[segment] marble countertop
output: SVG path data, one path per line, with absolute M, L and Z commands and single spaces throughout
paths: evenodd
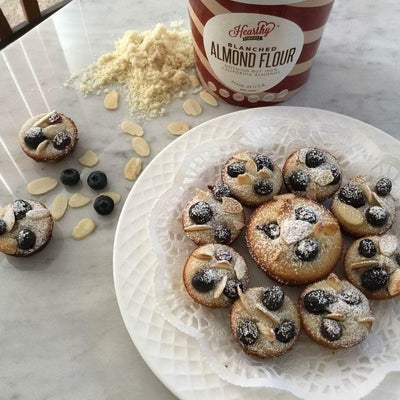
M 98 152 L 100 159 L 97 169 L 105 170 L 109 177 L 108 189 L 120 193 L 122 198 L 113 214 L 106 218 L 98 216 L 90 206 L 70 211 L 56 224 L 51 246 L 38 255 L 29 259 L 17 259 L 0 255 L 0 399 L 134 399 L 144 398 L 171 399 L 176 398 L 154 375 L 136 350 L 124 326 L 115 297 L 112 270 L 112 253 L 113 239 L 119 215 L 133 182 L 123 179 L 123 165 L 134 154 L 130 146 L 130 138 L 119 130 L 119 123 L 131 117 L 125 103 L 115 113 L 104 110 L 102 96 L 85 97 L 64 85 L 68 77 L 78 72 L 102 54 L 111 50 L 116 39 L 129 29 L 150 30 L 157 22 L 168 23 L 182 18 L 188 26 L 185 0 L 158 1 L 154 0 L 129 2 L 122 0 L 92 2 L 75 0 L 0 53 L 0 204 L 4 205 L 15 198 L 27 198 L 26 183 L 40 176 L 58 177 L 63 168 L 72 167 L 82 170 L 82 180 L 91 171 L 79 165 L 76 159 L 89 149 Z M 400 139 L 400 115 L 398 111 L 400 43 L 400 33 L 397 17 L 400 13 L 400 4 L 394 0 L 387 0 L 384 5 L 371 0 L 336 0 L 308 81 L 304 88 L 284 105 L 315 107 L 341 113 L 363 121 L 384 131 L 395 138 Z M 71 158 L 52 166 L 35 163 L 26 157 L 18 147 L 16 135 L 23 122 L 31 116 L 55 108 L 72 117 L 78 126 L 81 134 L 78 148 Z M 167 123 L 183 118 L 180 99 L 170 106 L 167 116 L 147 121 L 138 121 L 145 129 L 145 137 L 151 145 L 152 155 L 142 160 L 144 169 L 156 154 L 176 138 L 166 131 Z M 400 389 L 399 373 L 391 373 L 366 399 L 381 397 L 395 400 Z M 97 228 L 94 234 L 79 243 L 69 237 L 73 227 L 84 216 L 96 220 Z M 210 119 L 240 109 L 220 102 L 217 108 L 209 108 L 200 116 L 187 118 L 192 127 Z M 66 190 L 60 186 L 56 190 L 40 197 L 44 203 L 50 205 L 56 194 Z M 95 198 L 89 188 L 82 184 L 78 192 Z M 269 391 L 269 398 L 282 398 L 282 391 Z M 285 392 L 285 398 L 295 398 Z

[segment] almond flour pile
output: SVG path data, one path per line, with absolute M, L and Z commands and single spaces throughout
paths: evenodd
M 127 89 L 127 98 L 130 110 L 134 114 L 144 117 L 155 117 L 165 114 L 165 107 L 184 88 L 190 85 L 190 79 L 188 73 L 194 69 L 194 61 L 191 36 L 189 31 L 182 29 L 181 24 L 173 23 L 170 31 L 163 24 L 157 24 L 153 30 L 144 32 L 128 31 L 117 41 L 113 52 L 102 56 L 82 73 L 79 89 L 86 95 L 103 89 L 110 85 L 121 85 Z

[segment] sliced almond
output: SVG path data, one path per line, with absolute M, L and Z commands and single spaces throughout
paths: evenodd
M 38 220 L 42 219 L 47 218 L 51 215 L 50 214 L 49 210 L 45 209 L 34 209 L 36 210 L 31 210 L 26 213 L 26 217 L 31 220 Z
M 192 87 L 195 88 L 199 86 L 200 86 L 200 82 L 197 76 L 195 75 L 189 75 L 189 79 Z
M 62 218 L 66 211 L 68 207 L 68 197 L 66 197 L 61 195 L 57 195 L 53 202 L 53 203 L 51 207 L 51 213 L 53 217 L 53 219 L 57 221 L 58 220 Z
M 394 296 L 399 294 L 400 292 L 400 269 L 396 269 L 390 276 L 390 278 L 388 286 L 388 291 L 391 296 Z
M 266 337 L 268 341 L 272 341 L 271 342 L 275 340 L 275 334 L 274 330 L 270 327 L 267 327 L 263 324 L 259 322 L 256 323 L 256 324 L 260 332 Z
M 359 185 L 364 194 L 366 198 L 369 203 L 372 203 L 374 199 L 372 192 L 370 188 L 367 184 L 363 183 Z
M 170 123 L 167 127 L 168 131 L 173 135 L 178 136 L 180 136 L 190 130 L 190 127 L 188 123 L 187 122 L 179 121 L 178 121 Z
M 327 284 L 334 289 L 334 290 L 339 291 L 341 284 L 341 282 L 337 275 L 333 273 L 332 273 L 328 276 L 327 280 Z
M 196 100 L 192 99 L 187 99 L 183 104 L 183 109 L 187 115 L 192 116 L 197 116 L 201 114 L 202 113 L 202 109 L 201 106 Z
M 119 193 L 115 192 L 104 192 L 99 195 L 109 196 L 113 201 L 115 206 L 120 201 L 121 197 Z
M 13 238 L 7 237 L 0 237 L 0 252 L 2 252 L 9 255 L 13 255 L 16 253 L 17 249 L 17 240 Z
M 193 257 L 194 257 L 201 260 L 211 260 L 212 258 L 212 254 L 205 251 L 206 250 L 202 250 L 200 251 L 196 251 L 192 253 Z
M 36 149 L 36 154 L 40 154 L 46 146 L 50 143 L 49 140 L 45 140 L 41 142 Z
M 9 232 L 12 230 L 15 224 L 15 216 L 14 211 L 12 206 L 10 206 L 6 211 L 4 215 L 3 219 L 6 224 L 6 231 Z
M 357 209 L 351 206 L 344 203 L 340 203 L 337 207 L 336 209 L 336 213 L 338 217 L 346 222 L 351 225 L 357 226 L 362 224 L 364 221 L 364 217 L 362 213 Z
M 222 203 L 221 207 L 224 212 L 235 214 L 240 213 L 244 210 L 243 209 L 242 205 L 236 200 L 230 197 L 223 197 L 222 199 Z
M 332 182 L 333 182 L 334 178 L 332 171 L 328 170 L 319 170 L 317 174 L 316 174 L 314 178 L 314 182 L 319 186 L 324 187 L 328 185 Z
M 136 137 L 132 139 L 132 148 L 139 156 L 146 157 L 150 155 L 150 147 L 148 143 L 144 138 L 140 137 Z
M 338 313 L 332 313 L 327 315 L 326 314 L 326 318 L 332 319 L 338 321 L 344 321 L 345 319 L 345 315 Z
M 395 235 L 385 235 L 379 238 L 379 249 L 382 255 L 389 257 L 394 254 L 398 245 L 398 241 Z
M 250 155 L 248 153 L 244 152 L 237 152 L 239 153 L 235 153 L 233 156 L 234 159 L 240 161 L 245 161 L 245 162 L 251 159 L 252 159 Z
M 233 225 L 237 231 L 238 230 L 244 229 L 242 228 L 246 225 L 240 221 L 235 220 L 233 221 Z
M 96 225 L 92 219 L 88 218 L 84 218 L 75 226 L 72 232 L 72 238 L 76 240 L 80 240 L 85 238 L 91 234 L 95 229 Z
M 223 261 L 217 261 L 214 265 L 214 267 L 220 269 L 233 270 L 233 266 L 227 261 L 225 260 L 221 260 Z
M 201 91 L 199 94 L 202 100 L 209 105 L 214 107 L 218 106 L 218 103 L 215 97 L 206 91 Z
M 79 163 L 87 167 L 92 167 L 96 165 L 98 163 L 99 159 L 96 153 L 90 150 L 88 150 L 85 154 L 78 159 Z
M 259 304 L 255 304 L 255 306 L 258 310 L 262 312 L 265 317 L 274 324 L 279 324 L 279 322 L 270 312 L 260 305 Z
M 133 180 L 137 178 L 141 171 L 141 161 L 139 158 L 133 157 L 125 164 L 124 171 L 124 177 L 129 180 Z
M 283 221 L 280 225 L 280 236 L 285 243 L 289 245 L 295 243 L 304 239 L 309 236 L 312 231 L 314 227 L 313 225 L 306 221 L 298 220 L 288 219 Z
M 44 178 L 39 178 L 34 180 L 27 184 L 27 192 L 33 195 L 41 195 L 51 191 L 52 190 L 58 185 L 58 180 L 54 178 L 46 177 L 42 177 Z
M 45 126 L 47 127 L 43 128 L 43 133 L 46 138 L 50 141 L 53 140 L 56 135 L 61 132 L 66 131 L 67 128 L 66 124 L 62 123 L 58 123 L 54 125 Z
M 258 176 L 262 178 L 268 179 L 272 177 L 272 173 L 269 169 L 263 168 L 259 171 L 258 172 Z
M 321 222 L 321 221 L 314 225 L 314 227 L 313 232 L 317 238 L 323 236 L 330 236 L 338 232 L 340 226 L 336 223 L 330 222 Z
M 118 108 L 118 104 L 119 96 L 118 92 L 114 90 L 113 90 L 107 94 L 104 99 L 104 107 L 109 110 L 114 110 Z
M 375 320 L 375 318 L 373 317 L 363 317 L 359 319 L 358 318 L 358 323 L 367 326 L 365 327 L 370 327 Z
M 352 269 L 356 269 L 366 267 L 377 264 L 377 260 L 364 260 L 362 261 L 356 262 L 350 265 L 351 270 Z
M 246 163 L 245 166 L 245 170 L 249 172 L 251 174 L 257 174 L 257 166 L 253 159 L 249 159 Z
M 237 182 L 240 186 L 248 184 L 254 184 L 254 179 L 247 173 L 243 173 L 245 174 L 240 174 L 237 178 Z
M 212 230 L 213 228 L 211 226 L 207 225 L 192 225 L 187 227 L 185 227 L 184 230 L 186 232 L 205 231 L 208 230 Z
M 380 198 L 378 194 L 374 192 L 372 192 L 373 200 L 371 203 L 372 205 L 376 205 L 380 206 L 384 208 L 385 206 L 385 205 L 384 201 Z
M 223 292 L 223 291 L 225 288 L 228 277 L 225 274 L 225 277 L 224 275 L 220 281 L 219 281 L 214 290 L 213 295 L 214 298 L 219 298 Z
M 42 117 L 31 126 L 36 127 L 43 127 L 49 124 L 49 119 L 56 111 L 57 110 L 53 110 Z
M 68 203 L 69 207 L 73 208 L 77 208 L 82 207 L 90 203 L 91 201 L 91 199 L 82 195 L 79 193 L 75 193 L 69 198 Z
M 133 136 L 143 136 L 144 132 L 143 128 L 139 125 L 138 124 L 131 121 L 123 121 L 121 124 L 121 128 L 122 132 L 126 133 Z

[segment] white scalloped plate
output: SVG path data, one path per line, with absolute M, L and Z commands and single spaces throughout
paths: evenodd
M 382 131 L 359 121 L 337 114 L 321 110 L 296 107 L 273 107 L 246 110 L 223 116 L 200 125 L 175 141 L 160 153 L 143 172 L 129 194 L 120 217 L 116 232 L 114 247 L 114 278 L 117 297 L 124 321 L 132 339 L 144 359 L 153 371 L 168 388 L 182 399 L 241 399 L 251 393 L 251 399 L 263 399 L 279 392 L 275 389 L 262 387 L 249 388 L 239 387 L 220 378 L 208 364 L 201 351 L 199 342 L 176 328 L 164 319 L 155 301 L 154 288 L 154 272 L 157 266 L 157 258 L 151 246 L 148 228 L 149 216 L 154 205 L 158 199 L 172 184 L 177 171 L 188 152 L 198 145 L 213 139 L 219 139 L 229 135 L 239 126 L 252 121 L 271 118 L 291 118 L 304 122 L 320 120 L 345 127 L 344 137 L 361 133 L 374 141 L 377 146 L 390 157 L 400 154 L 400 143 Z M 357 398 L 364 396 L 377 386 L 389 371 L 400 370 L 399 360 L 395 359 L 374 370 L 372 382 L 358 386 Z M 312 384 L 308 393 L 300 388 L 289 387 L 292 393 L 305 399 L 312 389 Z M 280 395 L 281 399 L 290 397 L 286 391 Z

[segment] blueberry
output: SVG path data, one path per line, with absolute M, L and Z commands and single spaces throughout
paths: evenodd
M 24 139 L 25 144 L 30 148 L 32 149 L 36 149 L 40 143 L 47 139 L 43 132 L 42 128 L 38 127 L 31 127 L 26 133 Z
M 104 195 L 100 195 L 95 199 L 94 204 L 94 208 L 97 213 L 101 215 L 108 215 L 113 211 L 114 207 L 114 201 L 108 196 Z
M 339 296 L 348 304 L 351 305 L 356 305 L 360 303 L 361 302 L 361 298 L 358 293 L 357 293 L 353 290 L 346 290 L 342 292 L 341 292 Z
M 305 191 L 309 182 L 309 176 L 303 171 L 301 170 L 293 172 L 291 175 L 290 174 L 288 180 L 292 190 L 297 191 Z
M 26 213 L 31 210 L 32 210 L 32 208 L 30 204 L 24 200 L 20 199 L 17 200 L 13 202 L 13 209 L 14 215 L 16 220 L 19 220 L 25 217 Z
M 358 250 L 359 254 L 367 258 L 371 258 L 375 256 L 377 251 L 376 247 L 374 243 L 371 239 L 362 239 L 359 243 Z
M 340 169 L 336 166 L 332 164 L 328 163 L 325 163 L 321 165 L 320 168 L 324 170 L 330 170 L 334 178 L 333 181 L 329 184 L 332 185 L 338 184 L 341 178 L 341 173 Z
M 311 208 L 305 207 L 299 207 L 295 209 L 295 216 L 296 220 L 300 220 L 308 222 L 311 224 L 315 224 L 317 221 L 317 217 L 315 213 Z
M 213 214 L 212 210 L 209 204 L 205 202 L 201 201 L 195 203 L 190 206 L 189 211 L 189 216 L 192 221 L 197 224 L 204 224 L 210 220 L 212 218 Z
M 362 286 L 368 290 L 373 291 L 380 289 L 386 285 L 388 281 L 389 277 L 387 273 L 383 268 L 377 265 L 369 269 L 364 271 L 361 276 L 361 282 Z
M 365 198 L 363 193 L 361 189 L 357 186 L 353 184 L 349 183 L 345 185 L 339 190 L 338 198 L 344 203 L 356 208 L 362 207 L 365 203 Z
M 268 288 L 264 291 L 262 299 L 262 303 L 267 309 L 271 311 L 275 311 L 282 307 L 284 299 L 284 294 L 283 290 L 278 286 L 276 285 Z
M 280 235 L 280 226 L 275 223 L 271 222 L 261 226 L 257 226 L 257 229 L 261 230 L 271 239 L 275 239 L 279 237 Z
M 225 183 L 220 183 L 218 184 L 213 186 L 211 190 L 216 200 L 222 201 L 222 198 L 225 197 L 230 197 L 231 195 L 230 189 L 228 185 Z
M 243 292 L 243 286 L 241 282 L 235 279 L 228 279 L 224 288 L 223 293 L 225 296 L 232 300 L 236 300 L 238 297 L 238 286 Z
M 89 175 L 87 179 L 88 186 L 95 190 L 99 190 L 104 188 L 107 184 L 107 177 L 105 173 L 101 171 L 94 171 L 89 174 Z
M 317 167 L 322 164 L 326 161 L 326 157 L 324 153 L 319 150 L 315 149 L 311 149 L 313 150 L 308 151 L 306 155 L 306 158 L 305 163 L 307 167 L 313 168 Z
M 274 167 L 272 162 L 269 157 L 263 154 L 257 154 L 253 159 L 257 166 L 257 169 L 258 171 L 262 169 L 263 168 L 267 168 L 272 171 L 274 170 Z
M 283 343 L 287 343 L 294 338 L 296 334 L 295 325 L 293 321 L 285 320 L 274 330 L 276 339 L 280 342 Z
M 229 176 L 234 178 L 241 174 L 244 174 L 245 172 L 245 164 L 242 162 L 232 162 L 227 168 L 227 172 Z
M 323 319 L 321 324 L 320 331 L 321 335 L 327 340 L 330 341 L 336 341 L 340 339 L 342 337 L 343 331 L 342 325 L 337 321 L 332 319 L 324 318 L 326 319 Z
M 198 291 L 203 293 L 211 291 L 215 286 L 218 281 L 218 273 L 213 269 L 202 269 L 197 271 L 192 278 L 191 282 L 194 289 Z
M 218 261 L 224 261 L 231 262 L 232 260 L 232 253 L 228 250 L 220 248 L 215 251 L 215 257 L 217 260 Z
M 2 219 L 0 219 L 0 235 L 4 234 L 6 231 L 7 226 L 6 225 L 5 221 Z
M 388 215 L 386 211 L 386 210 L 379 206 L 371 206 L 366 210 L 365 215 L 367 220 L 372 226 L 376 227 L 380 227 L 385 225 L 388 219 Z
M 33 248 L 36 242 L 36 236 L 31 230 L 27 229 L 23 229 L 18 232 L 17 237 L 17 244 L 20 249 L 27 250 Z
M 238 325 L 237 328 L 237 334 L 239 339 L 243 344 L 247 345 L 251 345 L 255 343 L 257 341 L 259 332 L 257 326 L 254 322 L 247 320 L 241 320 Z
M 61 123 L 62 119 L 62 116 L 58 113 L 56 112 L 52 114 L 48 119 L 49 124 L 52 125 L 56 124 Z
M 298 258 L 303 261 L 310 261 L 314 259 L 317 255 L 319 251 L 319 246 L 318 244 L 314 239 L 310 238 L 306 238 L 296 243 L 295 248 L 295 253 Z
M 309 312 L 313 314 L 321 314 L 328 311 L 328 307 L 332 304 L 334 300 L 331 294 L 324 290 L 320 289 L 316 289 L 309 292 L 305 295 L 303 300 L 305 309 Z
M 71 137 L 67 132 L 63 131 L 58 133 L 57 133 L 53 140 L 53 144 L 54 148 L 58 150 L 62 150 L 66 148 L 71 142 Z
M 386 178 L 382 178 L 378 180 L 375 186 L 375 190 L 379 195 L 384 196 L 388 195 L 391 191 L 392 187 L 392 183 L 390 179 Z
M 60 178 L 61 182 L 65 185 L 69 186 L 73 186 L 77 184 L 80 180 L 80 176 L 79 172 L 76 169 L 70 168 L 62 171 Z
M 230 229 L 222 225 L 217 225 L 214 230 L 214 238 L 216 242 L 222 244 L 226 244 L 230 243 L 232 234 Z
M 259 195 L 266 195 L 270 194 L 273 190 L 273 186 L 271 182 L 266 179 L 259 179 L 254 185 L 254 191 Z

